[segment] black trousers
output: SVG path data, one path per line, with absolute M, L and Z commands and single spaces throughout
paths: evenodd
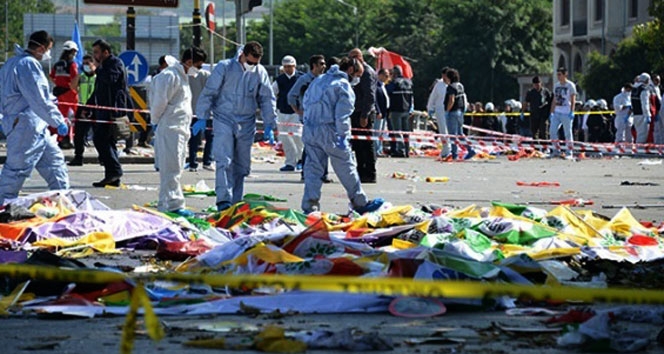
M 91 122 L 76 121 L 74 125 L 74 159 L 83 159 L 83 154 L 85 150 L 85 143 L 88 133 L 92 127 Z
M 373 140 L 352 140 L 351 142 L 352 149 L 354 150 L 357 163 L 357 170 L 361 181 L 376 181 L 376 158 Z M 371 129 L 376 116 L 375 110 L 370 113 L 367 126 L 363 127 L 360 126 L 360 111 L 355 111 L 351 116 L 351 128 Z M 353 135 L 372 137 L 372 131 L 352 130 Z
M 96 124 L 94 128 L 93 139 L 94 145 L 99 155 L 99 159 L 105 170 L 105 178 L 110 178 L 121 177 L 123 174 L 122 168 L 119 161 L 118 152 L 116 146 L 117 141 L 113 133 L 113 130 L 111 124 Z
M 549 115 L 549 111 L 531 111 L 530 120 L 530 127 L 533 138 L 538 139 L 547 139 L 547 133 L 548 131 L 546 127 L 546 123 Z
M 191 134 L 188 144 L 189 151 L 188 158 L 189 168 L 198 168 L 197 154 L 204 135 L 206 141 L 204 146 L 203 163 L 205 165 L 211 165 L 213 160 L 212 153 L 212 146 L 214 137 L 212 127 L 212 119 L 208 119 L 206 122 L 206 128 L 204 132 L 200 132 L 196 135 Z M 192 119 L 192 124 L 196 122 L 197 118 Z

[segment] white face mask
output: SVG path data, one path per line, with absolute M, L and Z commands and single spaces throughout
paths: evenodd
M 253 71 L 256 66 L 257 65 L 251 65 L 246 62 L 245 63 L 244 61 L 243 66 L 246 71 Z
M 51 55 L 51 51 L 49 48 L 47 51 L 43 53 L 41 60 L 42 61 L 50 61 L 52 59 Z
M 199 69 L 193 66 L 189 68 L 187 74 L 195 77 L 200 71 Z
M 90 66 L 88 65 L 83 65 L 83 71 L 86 73 L 92 73 L 92 70 Z
M 354 76 L 350 83 L 353 86 L 355 86 L 360 83 L 360 77 Z

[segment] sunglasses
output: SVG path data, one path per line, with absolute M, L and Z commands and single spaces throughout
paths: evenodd
M 247 59 L 246 62 L 248 65 L 252 65 L 254 66 L 258 65 L 258 62 L 252 62 Z
M 317 64 L 321 66 L 326 66 L 326 62 L 318 62 Z

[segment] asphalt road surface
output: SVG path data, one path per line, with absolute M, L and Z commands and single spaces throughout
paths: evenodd
M 589 159 L 576 162 L 563 160 L 530 160 L 508 161 L 504 156 L 496 159 L 454 163 L 440 163 L 428 158 L 391 159 L 383 158 L 378 161 L 378 183 L 362 186 L 370 197 L 382 197 L 392 204 L 434 204 L 458 207 L 471 205 L 488 206 L 491 200 L 518 203 L 543 203 L 574 198 L 592 200 L 595 204 L 584 207 L 610 217 L 620 209 L 604 209 L 603 205 L 624 206 L 664 204 L 664 166 L 655 159 Z M 555 334 L 535 334 L 518 335 L 498 329 L 493 323 L 523 327 L 541 327 L 541 317 L 510 317 L 501 312 L 463 311 L 451 309 L 447 314 L 427 319 L 414 319 L 395 317 L 388 314 L 289 315 L 282 318 L 260 315 L 256 317 L 238 316 L 213 316 L 180 318 L 162 317 L 168 326 L 166 338 L 155 344 L 144 335 L 137 336 L 134 353 L 207 353 L 220 351 L 184 347 L 182 343 L 195 338 L 218 337 L 225 335 L 191 329 L 204 324 L 218 324 L 222 327 L 240 324 L 262 327 L 273 323 L 292 331 L 320 329 L 335 330 L 351 328 L 391 339 L 395 346 L 393 353 L 562 353 L 569 351 L 555 348 Z M 26 318 L 0 318 L 5 353 L 118 353 L 123 317 L 84 319 L 42 319 Z M 127 208 L 134 204 L 143 204 L 157 200 L 158 176 L 151 164 L 125 164 L 122 182 L 133 189 L 95 189 L 90 185 L 103 177 L 103 170 L 95 163 L 70 168 L 71 187 L 86 190 L 113 208 Z M 254 162 L 251 176 L 246 179 L 245 192 L 269 194 L 289 200 L 283 206 L 299 209 L 303 188 L 299 173 L 278 172 L 283 160 L 277 158 L 274 163 Z M 322 207 L 324 211 L 343 213 L 347 210 L 348 200 L 335 175 L 335 183 L 324 185 Z M 183 172 L 182 183 L 195 184 L 202 180 L 210 187 L 214 187 L 214 172 L 202 170 L 196 172 Z M 464 343 L 437 342 L 411 345 L 407 344 L 408 339 L 425 339 L 450 330 L 456 331 L 451 337 L 462 339 Z M 664 221 L 664 208 L 629 208 L 639 220 Z M 27 193 L 46 190 L 45 182 L 35 173 L 22 190 Z M 201 209 L 214 205 L 214 198 L 188 198 L 188 207 Z M 561 187 L 519 187 L 516 181 L 535 182 L 559 182 Z M 428 176 L 450 178 L 446 183 L 427 183 L 423 180 Z M 413 176 L 416 180 L 399 180 L 390 177 L 395 171 Z M 621 186 L 622 181 L 659 184 Z M 653 340 L 660 329 L 650 325 L 650 333 Z M 648 352 L 659 352 L 662 348 L 652 343 Z M 308 353 L 333 353 L 338 351 L 307 350 Z M 547 210 L 551 205 L 540 205 Z M 642 165 L 646 161 L 656 164 Z

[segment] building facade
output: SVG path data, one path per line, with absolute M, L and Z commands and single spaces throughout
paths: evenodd
M 649 14 L 648 10 L 654 0 L 553 0 L 553 60 L 554 68 L 566 67 L 570 77 L 574 80 L 577 73 L 585 73 L 588 54 L 593 51 L 608 55 L 614 51 L 621 40 L 630 36 L 635 25 L 642 24 L 653 19 Z

